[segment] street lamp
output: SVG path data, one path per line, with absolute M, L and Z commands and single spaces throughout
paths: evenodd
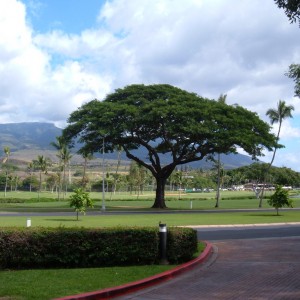
M 103 141 L 102 158 L 102 212 L 105 212 L 106 209 L 105 204 L 105 175 L 104 158 L 104 138 L 103 136 Z

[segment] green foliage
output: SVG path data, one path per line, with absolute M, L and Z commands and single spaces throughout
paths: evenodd
M 284 75 L 286 75 L 290 78 L 294 80 L 295 86 L 294 88 L 295 92 L 295 96 L 300 97 L 300 64 L 291 64 L 289 67 L 289 71 Z
M 14 197 L 10 197 L 2 198 L 0 196 L 0 203 L 45 203 L 44 207 L 45 205 L 46 207 L 46 203 L 55 202 L 56 202 L 56 200 L 52 198 L 45 197 L 35 198 L 37 197 L 31 198 L 26 198 L 28 199 Z M 31 208 L 32 210 L 32 207 Z
M 77 213 L 77 221 L 78 219 L 78 212 L 86 214 L 85 213 L 87 207 L 93 207 L 93 202 L 90 198 L 89 193 L 80 188 L 79 188 L 74 191 L 74 192 L 75 193 L 70 196 L 70 207 L 73 207 Z
M 109 229 L 59 228 L 43 228 L 28 228 L 27 229 L 9 228 L 0 230 L 0 269 L 11 268 L 29 268 L 94 267 L 132 265 L 149 265 L 158 263 L 159 257 L 159 237 L 157 228 L 113 228 Z M 191 258 L 197 249 L 197 238 L 196 233 L 191 229 L 181 228 L 175 229 L 169 230 L 168 237 L 168 259 L 171 263 L 185 261 Z
M 229 177 L 230 175 L 230 184 L 243 184 L 247 182 L 263 182 L 264 174 L 268 168 L 268 164 L 262 163 L 253 163 L 253 164 L 230 170 L 226 172 Z M 298 187 L 300 183 L 300 173 L 292 170 L 292 169 L 285 167 L 275 167 L 271 166 L 266 178 L 266 182 L 281 185 L 295 186 Z
M 300 26 L 300 4 L 299 0 L 274 0 L 278 7 L 283 9 L 285 12 L 286 16 L 287 16 L 291 23 L 296 22 L 298 21 Z
M 254 157 L 262 155 L 263 149 L 266 148 L 270 150 L 277 145 L 275 137 L 270 131 L 270 126 L 261 120 L 256 114 L 249 111 L 240 106 L 233 106 L 220 102 L 204 98 L 197 95 L 166 84 L 162 84 L 146 86 L 141 84 L 128 86 L 122 89 L 118 89 L 103 101 L 94 100 L 83 105 L 71 114 L 68 121 L 69 125 L 62 133 L 67 140 L 74 141 L 77 137 L 83 145 L 82 149 L 91 153 L 102 151 L 111 152 L 117 147 L 122 147 L 127 157 L 148 169 L 157 181 L 156 198 L 153 207 L 158 208 L 165 208 L 164 191 L 166 180 L 178 165 L 200 160 L 214 153 L 229 153 L 236 152 L 237 147 L 241 147 L 248 153 Z M 160 155 L 171 153 L 172 161 L 162 166 Z M 146 150 L 147 155 L 140 156 L 135 150 L 141 147 Z
M 292 199 L 289 199 L 289 195 L 288 191 L 283 189 L 281 186 L 277 186 L 276 189 L 275 193 L 272 195 L 271 196 L 269 200 L 268 198 L 268 204 L 275 208 L 277 212 L 277 215 L 279 215 L 279 208 L 285 207 L 292 207 L 293 202 Z
M 18 171 L 19 169 L 19 167 L 10 162 L 5 162 L 7 163 L 3 163 L 1 166 L 1 169 L 6 171 L 7 172 L 11 172 Z
M 171 228 L 168 230 L 167 243 L 167 256 L 170 263 L 175 264 L 184 262 L 189 260 L 193 258 L 193 254 L 197 251 L 198 245 L 197 236 L 197 232 L 190 228 L 181 228 L 177 227 L 175 228 Z
M 39 187 L 39 182 L 38 178 L 34 175 L 32 175 L 25 178 L 22 183 L 21 189 L 29 191 L 31 189 L 33 191 L 37 191 Z

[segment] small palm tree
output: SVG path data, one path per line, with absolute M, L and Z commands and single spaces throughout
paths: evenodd
M 278 100 L 280 101 L 277 104 L 277 108 L 275 109 L 268 109 L 265 115 L 269 116 L 271 125 L 278 123 L 279 125 L 277 133 L 276 139 L 277 145 L 278 143 L 279 139 L 283 120 L 287 118 L 292 118 L 292 111 L 294 110 L 294 106 L 290 105 L 286 105 L 286 102 L 282 100 Z M 267 169 L 265 172 L 264 179 L 265 179 L 274 161 L 276 153 L 278 146 L 276 146 L 274 149 L 273 155 L 270 163 L 268 164 Z M 263 186 L 260 197 L 259 207 L 262 207 L 262 203 L 264 191 L 264 184 Z
M 39 154 L 36 160 L 33 160 L 33 164 L 36 169 L 39 170 L 39 185 L 38 198 L 40 198 L 40 194 L 42 185 L 42 173 L 47 174 L 48 168 L 51 164 L 51 162 L 49 158 L 46 158 L 42 155 L 41 157 Z

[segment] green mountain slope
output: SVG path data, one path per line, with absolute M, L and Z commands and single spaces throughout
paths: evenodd
M 10 147 L 11 152 L 27 149 L 32 150 L 36 149 L 45 150 L 54 150 L 50 143 L 56 140 L 56 136 L 59 136 L 61 133 L 61 129 L 50 123 L 43 123 L 33 122 L 31 123 L 18 123 L 0 124 L 0 144 L 1 150 L 6 146 Z
M 11 153 L 11 159 L 23 161 L 31 161 L 37 157 L 37 155 L 43 155 L 50 158 L 53 161 L 57 160 L 56 151 L 50 143 L 56 141 L 56 137 L 61 135 L 62 130 L 51 123 L 27 122 L 29 123 L 18 123 L 0 124 L 0 153 L 3 158 L 3 148 L 6 146 L 10 147 Z M 249 156 L 238 154 L 236 155 L 233 154 L 229 155 L 221 155 L 221 160 L 225 168 L 229 169 L 251 164 L 253 162 Z M 211 162 L 204 161 L 190 163 L 188 167 L 197 168 L 211 168 L 212 164 Z M 105 159 L 112 160 L 117 160 L 117 153 L 105 153 Z M 167 154 L 162 157 L 162 163 L 167 163 L 171 160 Z M 136 151 L 141 157 L 145 157 L 142 148 Z M 123 152 L 122 160 L 128 160 Z M 78 160 L 80 156 L 74 156 L 73 160 Z M 101 153 L 95 156 L 101 157 Z

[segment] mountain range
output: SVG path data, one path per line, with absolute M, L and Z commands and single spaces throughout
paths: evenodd
M 26 122 L 22 123 L 16 123 L 0 124 L 0 149 L 3 157 L 3 151 L 4 147 L 9 147 L 11 151 L 11 158 L 15 160 L 24 161 L 31 161 L 37 157 L 37 155 L 43 155 L 53 160 L 57 160 L 55 147 L 51 146 L 51 142 L 55 142 L 57 137 L 61 135 L 63 129 L 56 127 L 53 123 L 30 122 Z M 251 164 L 254 161 L 248 156 L 240 154 L 233 154 L 225 155 L 221 154 L 221 161 L 226 169 L 231 169 Z M 212 166 L 211 162 L 203 160 L 204 161 L 194 162 L 188 165 L 193 168 L 201 168 L 206 169 Z M 105 158 L 109 160 L 117 160 L 117 153 L 105 153 Z M 166 155 L 162 157 L 162 163 L 167 163 L 170 158 Z M 128 160 L 124 153 L 122 156 L 122 160 Z

